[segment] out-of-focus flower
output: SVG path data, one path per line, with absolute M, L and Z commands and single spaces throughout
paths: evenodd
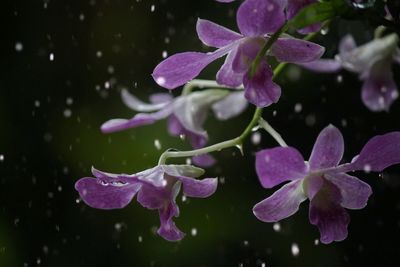
M 208 136 L 206 130 L 204 130 L 203 125 L 208 115 L 209 109 L 212 109 L 218 119 L 225 120 L 233 117 L 241 113 L 246 107 L 247 102 L 244 98 L 242 91 L 229 92 L 225 90 L 212 89 L 194 92 L 174 98 L 170 94 L 164 93 L 154 94 L 150 96 L 150 104 L 141 101 L 126 90 L 122 90 L 121 96 L 123 101 L 127 106 L 135 111 L 140 112 L 130 119 L 113 119 L 106 122 L 101 126 L 102 132 L 109 133 L 134 128 L 140 126 L 152 124 L 159 120 L 168 119 L 168 131 L 173 136 L 184 136 L 189 140 L 193 148 L 197 149 L 205 146 L 208 140 Z M 193 162 L 197 165 L 205 167 L 213 165 L 215 161 L 209 154 L 202 155 L 193 157 Z
M 310 202 L 309 215 L 310 222 L 318 227 L 321 235 L 320 240 L 324 244 L 344 240 L 347 236 L 347 229 L 350 219 L 346 209 L 360 209 L 366 207 L 369 196 L 373 193 L 370 186 L 357 178 L 345 173 L 352 171 L 359 170 L 380 172 L 387 167 L 400 163 L 400 132 L 393 132 L 375 137 L 368 141 L 360 153 L 351 163 L 339 165 L 344 151 L 344 143 L 342 135 L 338 129 L 330 125 L 319 134 L 308 162 L 305 162 L 302 156 L 294 147 L 281 147 L 263 150 L 256 154 L 256 170 L 261 183 L 264 188 L 271 188 L 283 182 L 290 181 L 272 195 L 254 206 L 253 211 L 257 218 L 265 222 L 275 222 L 291 216 L 298 210 L 301 203 L 308 198 Z
M 251 73 L 251 66 L 260 49 L 267 41 L 271 33 L 276 32 L 286 21 L 284 2 L 276 0 L 247 0 L 240 7 L 237 13 L 237 22 L 240 34 L 207 20 L 198 19 L 197 32 L 200 39 L 205 45 L 218 48 L 216 51 L 210 53 L 188 52 L 176 54 L 161 62 L 154 70 L 153 77 L 159 85 L 168 89 L 174 89 L 193 79 L 209 64 L 215 60 L 227 54 L 225 62 L 218 72 L 216 78 L 218 83 L 231 87 L 237 87 L 243 84 L 246 98 L 249 102 L 259 107 L 265 107 L 280 100 L 281 88 L 273 82 L 273 72 L 265 59 L 261 61 L 254 73 Z M 298 39 L 285 35 L 277 40 L 270 49 L 269 55 L 274 57 L 279 61 L 297 63 L 303 63 L 313 61 L 320 58 L 324 51 L 324 48 L 314 43 Z
M 335 56 L 335 59 L 321 59 L 313 62 L 300 64 L 308 69 L 319 72 L 334 72 L 338 71 L 342 68 L 352 72 L 358 73 L 360 78 L 363 82 L 361 93 L 363 103 L 372 111 L 388 111 L 393 102 L 399 97 L 397 86 L 393 78 L 392 65 L 394 61 L 400 64 L 400 54 L 397 46 L 399 39 L 398 35 L 394 33 L 381 38 L 375 39 L 361 46 L 357 47 L 353 37 L 349 35 L 345 36 L 341 41 L 339 47 L 339 54 Z
M 189 197 L 204 198 L 208 197 L 216 191 L 217 185 L 217 178 L 209 178 L 198 180 L 193 178 L 201 176 L 204 172 L 203 170 L 190 165 L 162 165 L 131 175 L 106 173 L 93 168 L 92 173 L 97 178 L 87 177 L 81 179 L 76 182 L 75 187 L 83 201 L 88 205 L 94 208 L 101 209 L 121 209 L 128 205 L 137 193 L 137 201 L 144 207 L 153 210 L 158 210 L 160 218 L 160 226 L 157 233 L 165 239 L 171 241 L 178 241 L 182 239 L 185 234 L 177 228 L 173 221 L 173 217 L 179 217 L 179 208 L 176 203 L 176 199 L 182 185 L 184 194 Z

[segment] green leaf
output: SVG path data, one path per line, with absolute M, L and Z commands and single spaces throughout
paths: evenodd
M 334 17 L 345 13 L 349 10 L 344 0 L 330 0 L 332 1 L 320 2 L 305 7 L 290 21 L 290 25 L 296 29 L 299 29 L 334 18 Z

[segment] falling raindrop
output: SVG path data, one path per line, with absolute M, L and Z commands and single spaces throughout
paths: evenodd
M 303 108 L 301 103 L 296 103 L 294 107 L 294 111 L 297 113 L 300 113 L 302 111 L 302 107 Z
M 155 139 L 154 142 L 154 146 L 155 146 L 157 150 L 161 150 L 162 146 L 160 141 L 157 139 Z
M 254 132 L 251 137 L 251 140 L 252 144 L 256 145 L 260 144 L 261 140 L 261 134 L 258 132 Z
M 300 251 L 300 250 L 297 244 L 295 243 L 293 243 L 291 247 L 291 252 L 293 256 L 297 257 L 299 255 Z
M 72 111 L 69 109 L 65 109 L 63 113 L 64 117 L 68 118 L 72 116 Z
M 281 227 L 280 223 L 274 223 L 273 226 L 273 230 L 276 232 L 280 232 L 281 231 Z
M 15 49 L 17 52 L 21 52 L 23 49 L 23 44 L 21 42 L 17 42 L 15 45 Z
M 367 164 L 365 164 L 363 168 L 363 170 L 367 173 L 371 172 L 371 165 Z
M 192 228 L 191 230 L 191 234 L 192 236 L 196 236 L 198 232 L 196 228 Z
M 72 105 L 73 103 L 73 98 L 72 97 L 68 97 L 66 100 L 66 104 L 68 105 Z

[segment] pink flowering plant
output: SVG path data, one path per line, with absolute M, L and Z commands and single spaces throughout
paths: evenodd
M 217 190 L 218 178 L 198 178 L 206 172 L 195 166 L 208 167 L 219 163 L 209 154 L 233 147 L 240 147 L 242 154 L 248 154 L 242 145 L 255 127 L 263 128 L 281 146 L 259 150 L 255 156 L 255 168 L 261 187 L 269 188 L 281 187 L 265 199 L 254 205 L 253 212 L 256 218 L 264 222 L 276 222 L 291 216 L 298 210 L 301 203 L 309 199 L 309 222 L 319 228 L 321 242 L 326 244 L 347 238 L 350 219 L 348 210 L 365 208 L 373 190 L 362 178 L 362 173 L 352 174 L 356 171 L 368 172 L 380 172 L 390 166 L 400 163 L 400 132 L 396 131 L 372 137 L 349 163 L 342 162 L 344 151 L 344 139 L 339 129 L 330 124 L 319 133 L 308 161 L 296 148 L 287 145 L 280 135 L 262 116 L 263 110 L 279 102 L 283 88 L 275 81 L 289 63 L 317 72 L 336 72 L 342 69 L 358 74 L 362 83 L 361 100 L 371 112 L 390 111 L 390 107 L 396 104 L 398 93 L 392 70 L 392 63 L 400 63 L 399 42 L 399 15 L 390 0 L 383 8 L 386 14 L 374 13 L 378 8 L 374 1 L 342 0 L 323 1 L 311 0 L 244 0 L 240 5 L 236 14 L 238 32 L 204 19 L 198 19 L 196 28 L 198 37 L 203 44 L 217 49 L 209 53 L 195 52 L 184 52 L 170 56 L 156 66 L 152 74 L 154 81 L 160 86 L 172 91 L 183 86 L 182 93 L 176 97 L 164 92 L 151 95 L 148 102 L 142 101 L 126 90 L 122 91 L 122 102 L 137 113 L 131 118 L 119 118 L 106 121 L 101 127 L 101 131 L 106 134 L 152 124 L 160 120 L 167 119 L 167 130 L 171 136 L 185 137 L 190 143 L 194 150 L 183 151 L 169 149 L 162 153 L 155 167 L 133 174 L 114 174 L 92 169 L 93 177 L 80 178 L 74 186 L 86 204 L 97 209 L 118 209 L 126 207 L 134 198 L 142 207 L 159 212 L 160 224 L 157 233 L 166 240 L 179 241 L 186 235 L 175 225 L 173 218 L 179 216 L 180 210 L 175 200 L 181 190 L 186 197 L 207 198 Z M 375 38 L 368 43 L 357 46 L 354 38 L 349 34 L 337 45 L 338 53 L 333 59 L 323 58 L 325 48 L 311 40 L 323 29 L 327 28 L 333 18 L 350 18 L 368 21 L 376 26 Z M 240 114 L 249 107 L 255 109 L 252 120 L 239 136 L 219 143 L 208 145 L 209 137 L 204 125 L 211 110 L 216 120 L 228 120 Z M 195 79 L 210 63 L 225 56 L 225 61 L 216 74 L 214 80 Z M 184 165 L 168 164 L 170 158 L 191 158 Z M 227 4 L 235 0 L 218 0 Z

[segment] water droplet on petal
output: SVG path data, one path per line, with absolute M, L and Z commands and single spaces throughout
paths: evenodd
M 367 173 L 371 172 L 371 166 L 369 164 L 365 164 L 363 168 L 363 170 Z

